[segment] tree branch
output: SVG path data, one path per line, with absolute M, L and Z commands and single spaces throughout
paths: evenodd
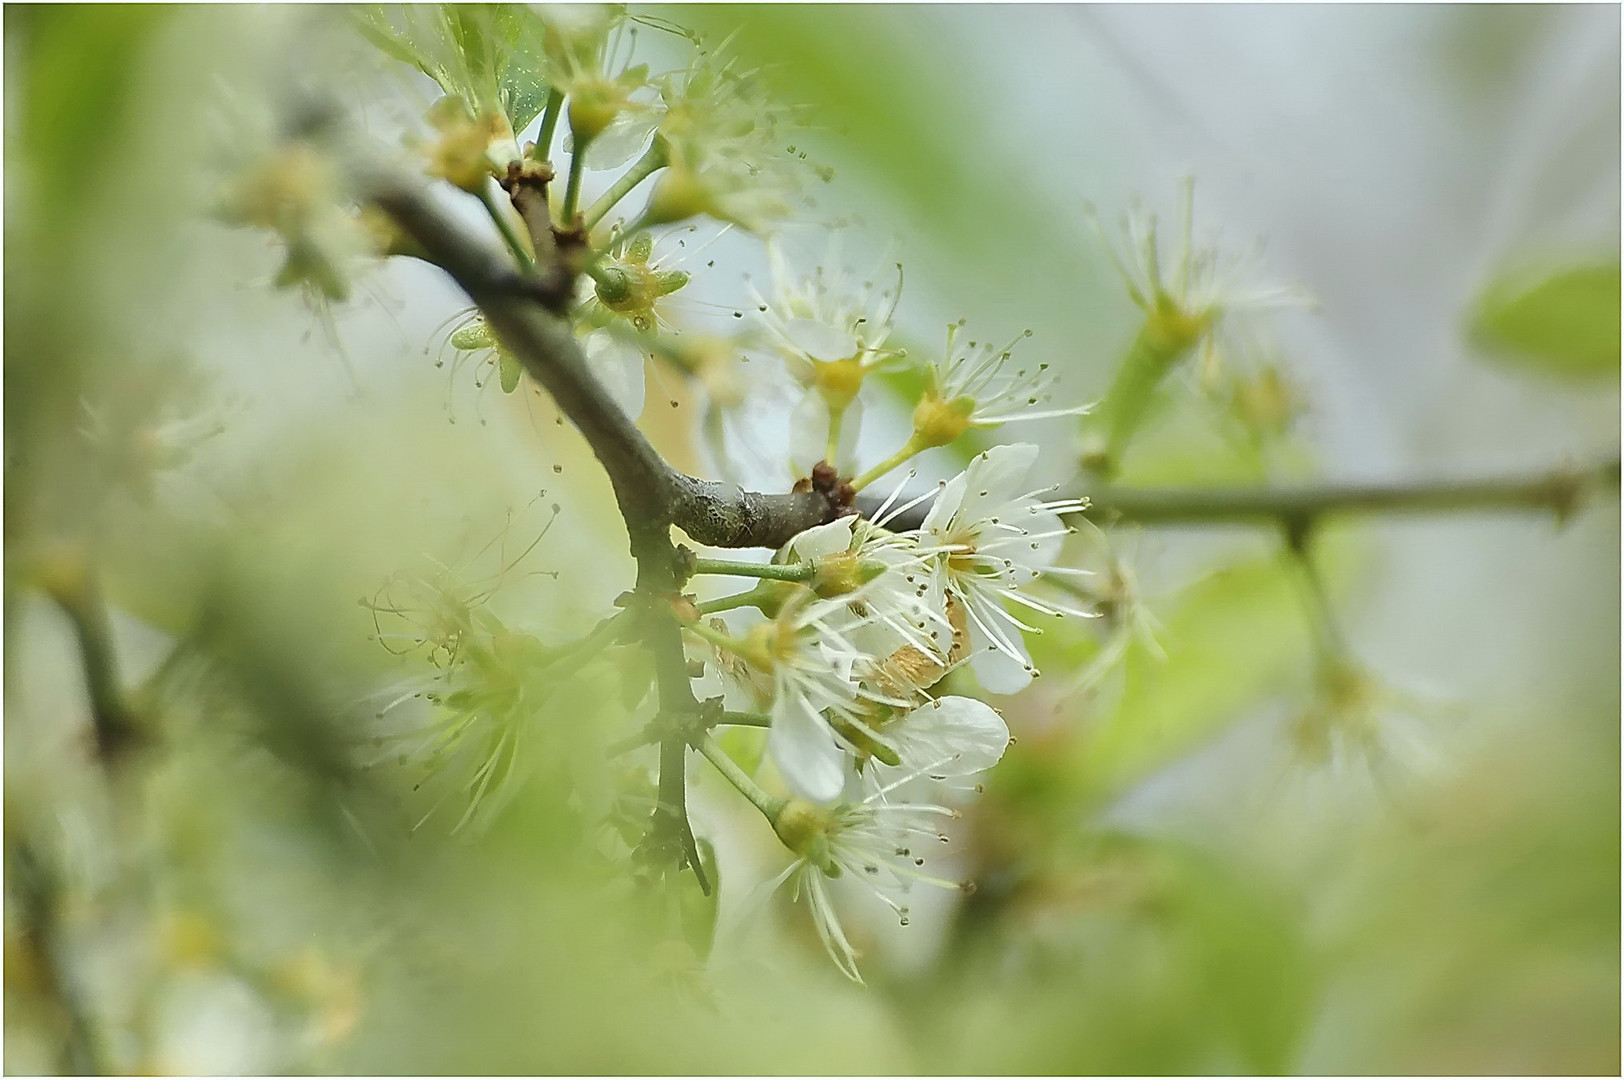
M 1082 513 L 1093 520 L 1173 527 L 1244 525 L 1311 527 L 1327 517 L 1361 514 L 1427 514 L 1518 511 L 1554 514 L 1559 521 L 1567 520 L 1597 494 L 1616 493 L 1620 482 L 1620 460 L 1616 457 L 1586 466 L 1562 468 L 1535 475 L 1380 483 L 1323 483 L 1265 488 L 1101 488 L 1088 493 L 1089 505 Z M 929 500 L 890 521 L 891 528 L 902 530 L 919 526 L 929 510 Z M 860 499 L 858 506 L 866 512 L 874 510 L 879 500 Z
M 1592 495 L 1618 490 L 1621 462 L 1616 458 L 1587 466 L 1560 468 L 1536 475 L 1382 483 L 1316 484 L 1254 489 L 1144 489 L 1106 488 L 1092 495 L 1086 514 L 1094 519 L 1115 519 L 1149 525 L 1274 524 L 1356 514 L 1422 514 L 1523 511 L 1553 513 L 1559 521 L 1569 519 Z
M 633 534 L 633 555 L 637 555 L 637 531 L 677 525 L 698 543 L 721 547 L 779 547 L 804 529 L 830 521 L 845 509 L 838 490 L 830 484 L 788 494 L 764 494 L 687 476 L 667 464 L 591 373 L 568 323 L 546 310 L 551 298 L 537 282 L 518 275 L 500 251 L 469 234 L 455 218 L 434 203 L 424 185 L 376 168 L 364 171 L 360 186 L 479 306 L 503 345 L 548 392 L 580 431 L 609 476 L 619 507 Z

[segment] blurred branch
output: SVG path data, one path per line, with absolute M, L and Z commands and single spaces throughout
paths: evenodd
M 139 742 L 141 733 L 136 714 L 120 687 L 108 615 L 85 554 L 75 549 L 55 551 L 41 558 L 37 573 L 40 585 L 69 619 L 78 645 L 94 731 L 97 756 L 109 765 Z
M 1152 489 L 1106 488 L 1091 494 L 1087 516 L 1150 525 L 1177 525 L 1314 523 L 1326 517 L 1355 514 L 1432 514 L 1470 512 L 1548 512 L 1565 522 L 1595 494 L 1617 493 L 1621 462 L 1616 458 L 1587 466 L 1562 468 L 1535 475 L 1365 484 L 1319 484 L 1259 489 Z
M 1094 520 L 1155 526 L 1257 525 L 1296 531 L 1309 531 L 1327 517 L 1361 514 L 1381 515 L 1493 512 L 1552 513 L 1560 523 L 1571 518 L 1595 495 L 1616 494 L 1620 483 L 1620 459 L 1615 457 L 1586 466 L 1560 468 L 1534 475 L 1380 483 L 1321 483 L 1269 488 L 1151 488 L 1103 487 L 1087 494 L 1089 505 L 1081 513 Z M 929 500 L 890 521 L 890 527 L 898 530 L 918 527 L 930 509 Z M 859 499 L 859 509 L 870 513 L 879 500 Z
M 17 902 L 23 954 L 14 956 L 8 943 L 6 960 L 7 982 L 11 982 L 13 965 L 32 967 L 39 991 L 58 1013 L 62 1028 L 60 1068 L 63 1075 L 105 1075 L 108 1071 L 100 1050 L 100 1043 L 81 998 L 64 967 L 59 931 L 62 896 L 59 879 L 53 867 L 23 838 L 8 831 L 6 846 L 8 887 Z

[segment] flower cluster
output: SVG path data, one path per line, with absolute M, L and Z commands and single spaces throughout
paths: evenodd
M 751 400 L 733 366 L 744 363 L 790 392 L 784 454 L 800 487 L 824 491 L 845 515 L 799 532 L 763 564 L 689 556 L 677 561 L 694 594 L 641 595 L 622 625 L 572 646 L 546 648 L 441 589 L 418 607 L 389 595 L 368 606 L 416 625 L 405 640 L 426 652 L 436 671 L 409 695 L 430 693 L 442 716 L 425 733 L 428 757 L 473 746 L 475 796 L 513 772 L 511 747 L 571 663 L 597 649 L 639 637 L 636 620 L 673 616 L 682 627 L 692 686 L 648 697 L 642 680 L 626 703 L 643 727 L 626 745 L 680 740 L 697 749 L 766 817 L 794 860 L 770 883 L 807 899 L 819 936 L 841 971 L 858 980 L 858 949 L 838 918 L 834 879 L 856 880 L 906 924 L 913 886 L 963 887 L 925 865 L 947 836 L 938 828 L 1012 741 L 1001 713 L 969 693 L 1016 695 L 1038 674 L 1026 641 L 1049 620 L 1106 613 L 1115 637 L 1100 661 L 1107 665 L 1152 624 L 1123 573 L 1108 575 L 1095 590 L 1069 584 L 1062 549 L 1086 500 L 1037 484 L 1037 444 L 991 445 L 933 488 L 904 496 L 912 471 L 877 508 L 857 495 L 919 457 L 1008 423 L 1066 420 L 1091 408 L 1057 394 L 1057 371 L 1031 358 L 1030 331 L 984 339 L 955 321 L 938 352 L 911 356 L 899 343 L 903 265 L 890 255 L 853 261 L 841 247 L 855 230 L 832 229 L 826 256 L 807 270 L 783 231 L 815 169 L 794 142 L 800 112 L 777 104 L 726 43 L 713 49 L 679 28 L 611 6 L 487 11 L 410 9 L 395 23 L 366 23 L 387 51 L 431 76 L 445 94 L 426 117 L 436 135 L 416 141 L 425 172 L 480 198 L 519 273 L 564 273 L 575 290 L 568 312 L 587 366 L 629 417 L 643 412 L 645 372 L 668 366 L 707 394 L 706 433 L 724 471 L 731 457 L 718 411 Z M 1191 352 L 1217 357 L 1218 330 L 1238 312 L 1294 299 L 1288 292 L 1241 292 L 1210 255 L 1185 246 L 1164 271 L 1153 219 L 1135 219 L 1121 271 L 1147 320 L 1096 417 L 1117 460 L 1162 375 Z M 771 279 L 744 287 L 750 303 L 728 308 L 744 332 L 722 333 L 693 323 L 699 304 L 684 301 L 708 242 L 695 235 L 700 227 L 762 239 Z M 476 310 L 447 320 L 437 362 L 516 391 L 526 371 Z M 873 416 L 882 381 L 888 394 L 912 386 L 906 436 L 888 457 L 860 462 L 857 437 L 866 406 Z M 659 73 L 633 55 L 639 25 L 677 33 L 695 46 L 682 65 Z M 720 724 L 765 728 L 766 771 L 741 765 L 710 734 Z M 755 587 L 733 595 L 708 595 L 704 576 L 754 576 Z M 1055 598 L 1069 593 L 1101 608 L 1080 612 Z
M 1066 609 L 1032 593 L 1031 587 L 1054 569 L 1068 528 L 1061 516 L 1084 508 L 1081 499 L 1051 499 L 1028 483 L 1039 449 L 1031 444 L 1000 445 L 975 457 L 960 474 L 939 486 L 921 524 L 908 530 L 887 527 L 922 499 L 899 504 L 900 487 L 868 520 L 850 516 L 806 530 L 787 544 L 758 587 L 732 603 L 694 606 L 688 629 L 707 646 L 726 703 L 764 716 L 770 757 L 795 799 L 768 815 L 798 861 L 781 877 L 808 899 L 824 943 L 844 971 L 856 978 L 855 951 L 841 929 L 823 879 L 850 873 L 907 920 L 899 895 L 918 881 L 952 885 L 922 870 L 924 856 L 912 854 L 924 819 L 942 812 L 951 793 L 997 763 L 1009 742 L 1009 731 L 995 708 L 974 698 L 933 692 L 948 672 L 966 665 L 989 693 L 1018 693 L 1037 673 L 1023 640 L 1033 616 L 1059 617 Z M 755 620 L 704 622 L 705 607 L 716 610 L 749 606 L 762 612 Z

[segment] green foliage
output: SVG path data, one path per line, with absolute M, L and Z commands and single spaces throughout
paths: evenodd
M 1619 378 L 1621 345 L 1620 266 L 1615 262 L 1574 265 L 1544 274 L 1504 273 L 1491 282 L 1479 297 L 1469 318 L 1471 340 L 1493 359 L 1513 369 L 1555 379 L 1578 381 Z
M 1063 839 L 1010 895 L 989 900 L 973 935 L 962 939 L 964 981 L 934 988 L 931 1001 L 934 1068 L 945 1070 L 1055 1074 L 1289 1072 L 1317 1000 L 1312 949 L 1279 886 L 1189 845 L 1122 832 L 1092 831 Z M 1003 957 L 1000 973 L 987 980 L 993 955 Z
M 1079 783 L 1103 796 L 1121 791 L 1159 766 L 1177 758 L 1237 716 L 1244 705 L 1289 670 L 1300 667 L 1307 655 L 1302 606 L 1278 557 L 1268 556 L 1222 567 L 1180 594 L 1163 619 L 1165 633 L 1159 636 L 1169 658 L 1163 661 L 1141 644 L 1130 647 L 1121 696 L 1107 715 L 1088 721 L 1074 766 L 1085 779 Z
M 355 11 L 355 24 L 362 34 L 387 55 L 410 65 L 436 81 L 444 93 L 462 98 L 471 107 L 479 111 L 496 110 L 506 116 L 513 131 L 518 133 L 541 113 L 549 93 L 541 70 L 541 36 L 543 32 L 539 16 L 522 5 L 491 4 L 405 5 L 363 7 Z
M 1153 634 L 1161 655 L 1140 635 L 1129 636 L 1119 684 L 1072 697 L 1065 690 L 1068 737 L 1028 751 L 1018 745 L 999 769 L 1008 774 L 1011 792 L 1025 791 L 1046 801 L 1095 805 L 1117 797 L 1160 768 L 1180 759 L 1246 714 L 1244 708 L 1308 660 L 1308 633 L 1302 603 L 1279 556 L 1237 556 L 1164 602 L 1151 605 L 1161 628 Z M 1073 673 L 1083 670 L 1100 652 L 1100 636 L 1129 632 L 1113 625 L 1061 625 L 1033 640 L 1034 658 L 1049 672 Z
M 1154 648 L 1116 602 L 1029 640 L 1044 679 L 1000 704 L 1018 741 L 949 826 L 941 869 L 979 888 L 919 906 L 902 937 L 888 908 L 847 923 L 870 986 L 857 989 L 830 970 L 805 910 L 780 897 L 778 933 L 744 933 L 750 890 L 787 858 L 768 825 L 690 757 L 698 856 L 713 888 L 641 852 L 657 797 L 650 747 L 607 755 L 654 716 L 652 656 L 591 628 L 633 576 L 613 492 L 574 428 L 533 399 L 514 359 L 496 351 L 497 423 L 444 425 L 430 359 L 353 309 L 343 317 L 371 354 L 365 394 L 344 403 L 291 343 L 308 323 L 261 288 L 275 270 L 240 233 L 188 224 L 172 203 L 215 184 L 185 140 L 235 57 L 260 45 L 256 15 L 149 7 L 9 8 L 7 254 L 24 269 L 6 288 L 7 1071 L 591 1073 L 1169 1073 L 1613 1071 L 1618 1063 L 1618 684 L 1581 663 L 1522 688 L 1539 706 L 1475 725 L 1444 775 L 1397 779 L 1289 769 L 1284 739 L 1248 741 L 1311 671 L 1309 624 L 1274 535 L 1218 548 L 1212 531 L 1166 543 L 1173 588 L 1134 598 L 1160 621 Z M 975 73 L 940 63 L 935 12 L 783 7 L 696 11 L 713 29 L 750 21 L 740 41 L 841 143 L 895 211 L 927 220 L 946 306 L 1051 307 L 1075 333 L 1033 346 L 1078 369 L 1105 358 L 1116 301 L 1032 181 L 988 140 Z M 383 52 L 522 129 L 547 101 L 540 20 L 527 6 L 369 8 L 354 19 Z M 1617 377 L 1619 268 L 1600 264 L 1496 282 L 1472 314 L 1473 338 L 1518 367 L 1577 381 Z M 1106 416 L 1134 438 L 1120 481 L 1137 485 L 1257 484 L 1277 466 L 1220 429 L 1173 371 L 1187 356 L 1138 341 Z M 140 706 L 152 739 L 111 766 L 91 755 L 84 701 L 88 663 L 39 585 L 43 556 L 63 545 L 95 564 L 119 668 L 97 673 Z M 1610 590 L 1617 519 L 1580 522 L 1601 545 L 1508 549 L 1531 576 L 1546 556 L 1593 605 L 1560 624 L 1587 657 L 1618 639 Z M 190 376 L 184 348 L 218 378 L 271 395 L 216 455 L 169 425 L 218 390 Z M 487 580 L 459 564 L 509 508 L 536 496 L 538 475 L 565 506 L 545 546 L 486 544 Z M 375 590 L 403 566 L 440 594 L 379 627 Z M 773 788 L 764 728 L 718 727 L 717 741 L 741 768 Z M 1361 550 L 1330 532 L 1315 549 L 1339 611 Z M 1009 438 L 976 430 L 934 453 L 948 463 Z M 918 370 L 881 377 L 904 407 L 924 389 Z M 834 884 L 843 913 L 872 901 L 854 872 Z M 687 409 L 649 409 L 656 442 L 692 418 Z M 74 1042 L 75 1007 L 109 1037 Z M 978 693 L 968 664 L 935 689 Z M 1079 677 L 1121 645 L 1126 657 L 1084 686 Z M 1043 454 L 1069 463 L 1078 446 L 1057 437 Z M 393 657 L 368 635 L 416 643 Z M 174 292 L 180 313 L 143 300 Z M 1452 643 L 1470 661 L 1479 634 Z

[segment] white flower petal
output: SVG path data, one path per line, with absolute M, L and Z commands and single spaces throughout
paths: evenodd
M 635 349 L 616 340 L 613 335 L 605 331 L 598 331 L 588 336 L 585 353 L 590 368 L 619 407 L 634 420 L 641 415 L 645 400 L 644 357 Z
M 622 112 L 587 145 L 584 162 L 587 168 L 594 170 L 615 169 L 625 164 L 642 149 L 659 123 L 662 113 L 652 109 L 627 109 Z
M 814 390 L 807 392 L 790 416 L 789 447 L 789 463 L 797 476 L 808 476 L 816 464 L 825 459 L 827 448 L 830 412 L 821 395 Z M 843 415 L 840 441 L 833 464 L 845 475 L 854 475 L 856 471 L 855 452 L 863 411 L 861 398 L 849 403 Z
M 965 471 L 948 481 L 932 503 L 922 525 L 923 533 L 944 537 L 948 533 L 950 524 L 957 514 L 963 499 L 967 481 Z
M 896 746 L 905 769 L 929 769 L 934 775 L 965 776 L 991 768 L 1000 760 L 1009 742 L 1008 726 L 992 707 L 975 699 L 947 696 L 913 710 L 887 729 L 886 736 Z
M 1008 628 L 1005 635 L 1019 658 L 1010 654 L 994 644 L 974 619 L 970 621 L 968 636 L 971 648 L 970 667 L 987 692 L 1003 695 L 1016 694 L 1031 683 L 1030 659 L 1018 630 Z
M 1039 449 L 1035 444 L 1020 443 L 996 446 L 973 459 L 964 472 L 965 495 L 956 512 L 960 522 L 969 522 L 997 515 L 1003 506 L 1026 493 L 1027 475 L 1038 457 Z
M 785 336 L 798 349 L 812 359 L 822 361 L 838 361 L 855 356 L 859 350 L 859 343 L 851 333 L 812 319 L 796 318 L 786 320 L 783 327 Z
M 813 468 L 823 458 L 826 447 L 830 416 L 828 408 L 821 395 L 815 391 L 808 391 L 792 412 L 789 421 L 788 443 L 790 467 L 796 477 L 809 476 Z
M 790 541 L 790 548 L 804 560 L 810 561 L 814 559 L 848 551 L 852 542 L 852 528 L 857 518 L 848 516 L 831 522 L 804 530 Z
M 836 742 L 829 726 L 804 697 L 790 693 L 774 703 L 772 714 L 773 720 L 768 742 L 774 762 L 788 784 L 801 796 L 814 802 L 829 803 L 839 798 L 844 786 L 845 752 Z

